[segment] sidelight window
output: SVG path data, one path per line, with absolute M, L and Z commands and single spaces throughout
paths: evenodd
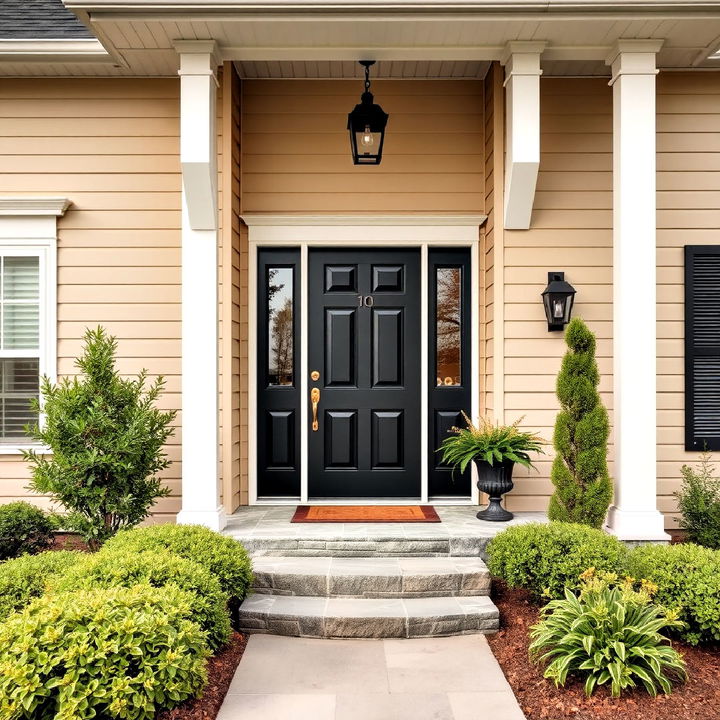
M 437 299 L 436 306 L 436 386 L 454 386 L 461 385 L 462 371 L 461 363 L 462 347 L 462 310 L 461 306 L 462 284 L 462 267 L 437 267 L 436 272 L 435 290 Z
M 267 271 L 267 310 L 268 332 L 268 386 L 292 386 L 294 382 L 294 287 L 292 267 L 269 267 Z

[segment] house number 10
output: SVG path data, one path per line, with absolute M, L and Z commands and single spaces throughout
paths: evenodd
M 358 295 L 358 306 L 361 307 L 363 306 L 368 307 L 372 307 L 374 303 L 374 298 L 370 295 L 366 296 Z

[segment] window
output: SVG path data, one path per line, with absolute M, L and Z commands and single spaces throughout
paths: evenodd
M 12 452 L 30 443 L 23 428 L 35 419 L 30 410 L 30 400 L 39 396 L 40 377 L 47 374 L 54 381 L 56 373 L 56 217 L 63 214 L 69 202 L 60 198 L 0 198 L 0 453 Z

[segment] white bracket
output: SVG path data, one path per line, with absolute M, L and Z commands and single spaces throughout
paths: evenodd
M 542 72 L 540 65 L 540 57 L 545 47 L 546 42 L 513 41 L 506 45 L 501 62 L 505 69 L 506 139 L 504 226 L 508 229 L 529 229 L 540 162 L 540 76 Z

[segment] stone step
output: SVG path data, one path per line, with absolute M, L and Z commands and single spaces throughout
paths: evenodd
M 240 630 L 247 633 L 268 633 L 291 636 L 326 638 L 412 638 L 495 632 L 499 626 L 499 612 L 488 596 L 373 599 L 329 598 L 313 596 L 291 596 L 264 594 L 254 594 L 245 599 L 239 610 Z
M 253 559 L 254 582 L 253 589 L 256 593 L 280 595 L 367 598 L 398 598 L 489 595 L 491 581 L 488 569 L 480 558 L 466 557 L 377 557 L 373 558 L 293 557 L 258 556 Z

